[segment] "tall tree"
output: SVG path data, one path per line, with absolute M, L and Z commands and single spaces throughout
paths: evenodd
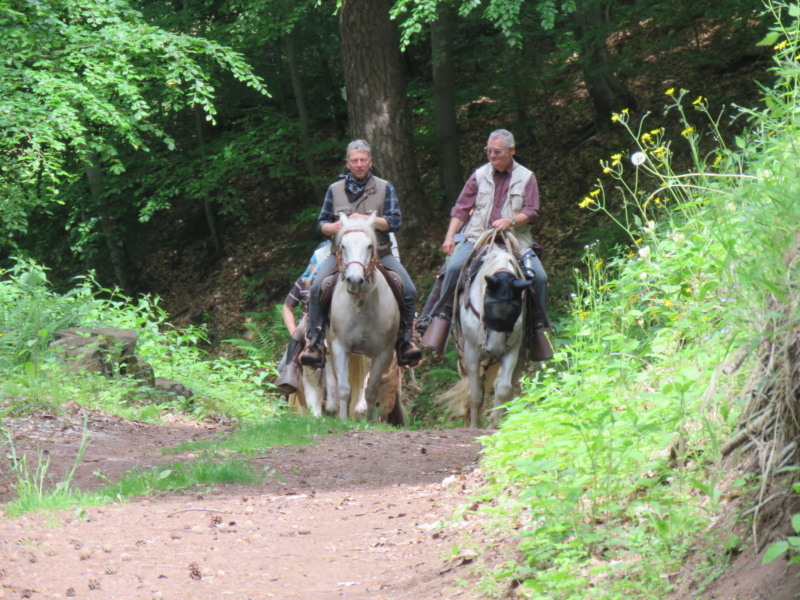
M 448 206 L 453 205 L 460 192 L 463 184 L 463 178 L 458 149 L 458 131 L 455 107 L 455 71 L 452 35 L 455 28 L 455 18 L 452 8 L 448 5 L 439 5 L 438 10 L 438 17 L 431 25 L 432 72 L 434 88 L 433 95 L 437 153 L 440 183 L 444 192 L 445 202 Z
M 146 151 L 155 143 L 174 144 L 162 125 L 164 113 L 199 104 L 208 119 L 213 120 L 215 88 L 210 75 L 211 63 L 231 72 L 233 76 L 262 92 L 267 92 L 238 53 L 206 39 L 173 33 L 154 26 L 124 0 L 53 0 L 46 2 L 17 2 L 0 4 L 0 51 L 6 59 L 0 69 L 0 152 L 11 158 L 0 179 L 1 191 L 14 190 L 16 199 L 23 188 L 32 205 L 62 202 L 57 193 L 58 185 L 79 175 L 94 178 L 92 189 L 105 194 L 104 186 L 97 185 L 107 175 L 121 173 L 126 168 L 119 156 L 125 147 Z M 110 221 L 98 218 L 105 228 Z M 0 237 L 7 244 L 9 235 Z
M 573 25 L 574 36 L 580 45 L 580 62 L 585 82 L 595 113 L 595 128 L 602 130 L 610 127 L 612 114 L 627 108 L 636 109 L 636 100 L 615 75 L 616 63 L 611 58 L 606 41 L 609 30 L 608 15 L 609 8 L 607 4 L 598 0 L 575 0 L 575 11 L 570 15 Z
M 430 222 L 433 216 L 430 205 L 426 200 L 413 150 L 410 113 L 406 99 L 406 78 L 401 58 L 398 32 L 390 16 L 391 0 L 343 0 L 339 12 L 339 24 L 349 119 L 352 137 L 365 139 L 372 145 L 374 161 L 384 177 L 390 180 L 397 190 L 403 209 L 404 219 L 412 224 L 423 225 Z

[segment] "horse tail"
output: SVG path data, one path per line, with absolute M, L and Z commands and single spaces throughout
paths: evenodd
M 348 414 L 350 418 L 354 418 L 355 414 L 355 408 L 359 401 L 360 397 L 364 390 L 369 371 L 370 359 L 361 354 L 351 354 L 349 362 L 349 372 L 348 376 L 351 389 L 348 408 Z
M 434 397 L 434 401 L 436 405 L 443 407 L 445 419 L 454 420 L 463 418 L 465 422 L 465 426 L 470 426 L 469 393 L 469 378 L 463 377 L 450 387 Z M 489 390 L 493 385 L 499 371 L 500 363 L 494 363 L 483 373 L 484 383 L 484 389 Z
M 443 407 L 445 419 L 454 420 L 461 418 L 469 419 L 469 382 L 467 378 L 463 378 L 433 398 L 436 405 Z

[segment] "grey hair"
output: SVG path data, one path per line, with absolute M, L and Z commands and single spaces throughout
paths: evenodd
M 507 130 L 503 129 L 499 129 L 492 132 L 489 136 L 488 140 L 496 139 L 500 139 L 504 141 L 507 148 L 515 147 L 515 142 L 513 134 Z
M 361 139 L 357 139 L 349 143 L 347 147 L 346 157 L 349 158 L 349 156 L 352 151 L 365 152 L 371 157 L 371 149 L 369 144 L 365 141 Z

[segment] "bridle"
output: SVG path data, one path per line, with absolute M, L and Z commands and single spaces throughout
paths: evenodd
M 377 252 L 373 250 L 371 259 L 367 265 L 364 265 L 361 261 L 353 260 L 343 264 L 341 238 L 350 233 L 366 233 L 360 229 L 350 229 L 342 232 L 337 253 L 337 267 L 340 273 L 340 277 L 343 282 L 345 279 L 345 272 L 348 267 L 353 264 L 360 265 L 364 271 L 366 281 L 370 283 L 376 270 L 377 256 Z

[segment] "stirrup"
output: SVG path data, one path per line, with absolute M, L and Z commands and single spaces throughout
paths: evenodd
M 306 347 L 306 349 L 300 354 L 299 361 L 302 365 L 320 369 L 324 367 L 325 363 L 325 348 L 323 342 L 318 340 L 314 343 Z
M 398 364 L 401 366 L 412 368 L 416 368 L 421 363 L 423 356 L 422 352 L 412 341 L 406 340 L 402 340 L 397 345 L 396 352 Z

